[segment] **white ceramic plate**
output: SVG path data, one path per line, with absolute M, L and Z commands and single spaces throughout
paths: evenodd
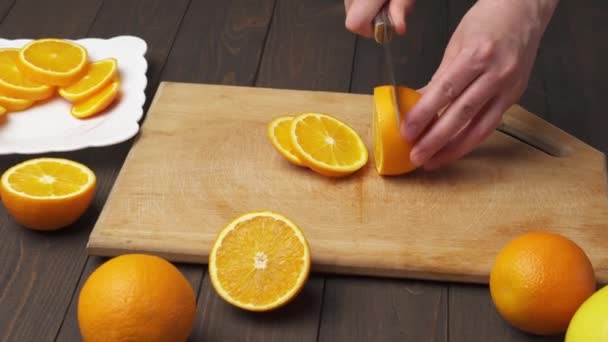
M 88 147 L 112 145 L 130 139 L 139 131 L 139 121 L 142 117 L 145 97 L 147 62 L 144 56 L 147 50 L 147 43 L 138 37 L 128 36 L 119 36 L 109 39 L 86 38 L 74 41 L 84 46 L 89 51 L 89 59 L 93 61 L 113 57 L 117 59 L 121 82 L 119 99 L 99 115 L 86 119 L 77 119 L 70 114 L 71 104 L 57 95 L 50 101 L 36 105 L 24 111 L 7 114 L 6 122 L 0 123 L 0 154 L 27 154 L 70 151 Z M 0 47 L 21 47 L 31 39 L 8 40 L 0 38 Z

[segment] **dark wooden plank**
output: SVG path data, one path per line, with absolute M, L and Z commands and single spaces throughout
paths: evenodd
M 21 228 L 10 219 L 4 208 L 0 208 L 0 234 L 3 238 L 0 244 L 0 285 L 0 341 L 40 341 L 52 339 L 58 331 L 63 316 L 67 308 L 79 275 L 84 267 L 85 259 L 84 246 L 81 242 L 86 240 L 87 232 L 83 227 L 92 224 L 94 212 L 99 208 L 99 196 L 96 196 L 91 209 L 71 228 L 52 233 L 39 233 Z M 0 35 L 5 38 L 24 38 L 50 36 L 63 37 L 79 37 L 85 35 L 98 11 L 102 1 L 89 1 L 85 3 L 77 0 L 60 0 L 51 2 L 45 1 L 25 0 L 16 2 L 0 25 Z M 9 167 L 18 162 L 35 156 L 12 155 L 0 157 L 0 173 Z
M 227 1 L 210 7 L 208 3 L 200 1 L 193 1 L 180 30 L 163 76 L 163 80 L 244 85 L 253 85 L 261 56 L 265 39 L 273 11 L 274 1 Z M 210 286 L 209 279 L 205 278 L 198 298 L 196 322 L 191 341 L 206 340 L 238 341 L 248 339 L 265 339 L 290 340 L 295 336 L 315 338 L 318 313 L 320 305 L 314 305 L 306 310 L 301 310 L 302 301 L 307 302 L 309 297 L 321 298 L 322 282 L 313 282 L 304 291 L 297 301 L 279 310 L 267 315 L 251 314 L 235 308 L 223 301 Z
M 353 277 L 327 277 L 319 336 L 320 341 L 443 341 L 447 340 L 447 287 L 440 283 L 411 280 L 382 279 Z M 395 66 L 396 80 L 400 84 L 415 88 L 423 87 L 430 79 L 440 62 L 446 40 L 447 24 L 447 13 L 444 1 L 418 1 L 408 21 L 408 33 L 405 37 L 397 36 L 392 44 Z M 357 93 L 372 93 L 375 86 L 388 83 L 385 65 L 383 51 L 373 40 L 358 38 L 355 62 L 350 90 Z
M 16 0 L 2 0 L 4 1 L 0 1 L 0 22 L 3 21 L 6 16 L 15 3 Z
M 541 62 L 546 83 L 548 97 L 549 121 L 603 152 L 608 154 L 608 136 L 605 131 L 608 126 L 608 116 L 605 111 L 608 106 L 608 84 L 606 80 L 608 73 L 608 43 L 608 26 L 606 22 L 608 15 L 608 2 L 601 0 L 582 0 L 577 2 L 560 1 L 555 13 L 548 27 L 544 40 L 544 53 Z
M 87 1 L 75 0 L 48 1 L 34 0 L 19 0 L 13 6 L 10 12 L 5 18 L 0 25 L 0 35 L 4 38 L 32 38 L 55 37 L 78 38 L 85 36 L 103 0 L 91 0 Z
M 487 286 L 473 285 L 450 286 L 449 299 L 449 328 L 450 332 L 449 337 L 449 341 L 464 341 L 471 342 L 494 341 L 498 342 L 503 341 L 564 341 L 564 335 L 548 336 L 537 336 L 525 333 L 513 327 L 503 320 L 494 307 Z
M 256 85 L 264 87 L 295 89 L 306 89 L 336 91 L 347 91 L 350 80 L 350 75 L 355 38 L 344 29 L 344 4 L 340 1 L 279 1 L 276 8 L 271 30 L 268 37 Z
M 147 100 L 144 109 L 146 110 L 157 87 L 161 72 L 170 50 L 182 19 L 189 4 L 188 0 L 168 2 L 160 0 L 106 0 L 100 10 L 93 24 L 86 36 L 105 38 L 120 35 L 132 35 L 139 36 L 148 43 L 148 52 L 146 56 L 149 66 L 147 74 L 148 84 L 146 91 Z M 89 234 L 105 202 L 117 175 L 132 143 L 132 139 L 113 146 L 89 149 L 63 154 L 69 158 L 73 158 L 85 160 L 87 165 L 91 166 L 98 176 L 99 183 L 103 186 L 98 193 L 96 200 L 97 208 L 91 214 L 93 219 L 81 228 L 84 234 L 75 244 L 83 251 Z M 58 340 L 72 341 L 80 339 L 76 318 L 76 309 L 79 292 L 84 282 L 95 268 L 108 259 L 104 258 L 89 258 L 80 278 L 76 277 L 72 280 L 72 289 L 77 286 L 58 335 Z M 201 274 L 190 267 L 179 268 L 190 280 L 197 292 L 201 281 Z
M 421 282 L 393 279 L 382 279 L 343 277 L 327 277 L 319 339 L 321 341 L 447 341 L 447 292 L 444 284 L 432 282 Z

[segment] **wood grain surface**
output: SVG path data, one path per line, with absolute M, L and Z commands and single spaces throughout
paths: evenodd
M 206 263 L 209 250 L 220 229 L 233 218 L 248 211 L 265 209 L 278 211 L 290 217 L 302 227 L 311 245 L 314 270 L 352 274 L 403 277 L 485 283 L 496 254 L 507 241 L 524 232 L 538 230 L 558 232 L 573 239 L 586 250 L 594 264 L 600 282 L 608 279 L 608 257 L 603 251 L 608 238 L 603 234 L 608 224 L 604 155 L 517 106 L 506 112 L 504 122 L 527 135 L 539 137 L 565 151 L 562 157 L 554 157 L 499 132 L 491 136 L 475 153 L 440 172 L 419 172 L 401 177 L 380 177 L 375 173 L 372 161 L 350 178 L 331 180 L 288 163 L 274 151 L 266 135 L 266 125 L 276 115 L 307 110 L 329 113 L 346 122 L 361 134 L 367 146 L 371 148 L 370 122 L 372 101 L 371 95 L 245 87 L 162 83 L 137 141 L 132 148 L 88 243 L 88 249 L 91 254 L 110 255 L 132 251 L 157 253 L 173 261 Z

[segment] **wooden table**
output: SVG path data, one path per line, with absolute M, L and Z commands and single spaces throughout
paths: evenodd
M 52 36 L 72 38 L 105 37 L 128 34 L 142 37 L 149 45 L 149 63 L 146 110 L 161 80 L 371 93 L 373 86 L 383 81 L 382 54 L 374 42 L 356 37 L 344 29 L 344 2 L 336 0 L 259 0 L 255 1 L 143 0 L 1 0 L 0 5 L 0 36 L 4 38 L 33 38 Z M 263 340 L 286 341 L 562 341 L 564 336 L 541 338 L 521 333 L 503 322 L 493 306 L 486 286 L 410 280 L 401 280 L 314 274 L 299 297 L 284 309 L 266 314 L 250 314 L 231 307 L 218 298 L 210 285 L 205 266 L 179 265 L 198 293 L 197 320 L 191 341 L 226 341 Z M 84 280 L 105 259 L 86 256 L 85 244 L 132 143 L 128 141 L 115 146 L 49 155 L 66 157 L 88 164 L 98 174 L 100 187 L 92 207 L 73 227 L 54 233 L 38 233 L 20 228 L 0 208 L 0 341 L 80 341 L 76 313 L 77 296 Z M 545 35 L 528 88 L 520 103 L 526 108 L 604 152 L 608 151 L 607 80 L 608 40 L 608 2 L 599 0 L 562 1 Z M 419 88 L 429 80 L 439 63 L 450 35 L 473 0 L 427 0 L 418 2 L 408 25 L 410 33 L 400 46 L 396 59 L 400 83 Z M 0 172 L 32 155 L 0 156 Z

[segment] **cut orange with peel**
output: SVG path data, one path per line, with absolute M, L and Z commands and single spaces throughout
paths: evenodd
M 7 110 L 5 107 L 0 106 L 0 120 L 4 120 L 2 119 L 8 111 Z
M 80 79 L 86 71 L 89 65 L 88 58 L 88 52 L 84 47 L 76 43 L 66 39 L 59 39 L 49 38 L 47 39 L 40 39 L 31 41 L 19 50 L 18 61 L 17 65 L 23 74 L 28 78 L 34 81 L 42 84 L 65 87 L 74 83 Z
M 267 128 L 267 134 L 274 148 L 285 158 L 292 163 L 299 166 L 305 166 L 296 154 L 291 143 L 290 133 L 290 129 L 293 118 L 293 116 L 288 115 L 284 115 L 275 118 L 270 122 Z
M 236 218 L 221 230 L 212 248 L 209 258 L 209 271 L 211 282 L 218 295 L 229 303 L 244 310 L 255 311 L 268 311 L 284 305 L 298 295 L 308 278 L 310 270 L 310 252 L 308 243 L 299 227 L 283 215 L 270 211 L 257 211 L 244 214 Z
M 392 86 L 386 85 L 374 88 L 374 114 L 372 124 L 373 146 L 375 165 L 377 173 L 381 175 L 400 175 L 414 170 L 418 167 L 410 161 L 410 154 L 413 144 L 405 140 L 401 134 L 397 120 L 397 115 L 395 110 Z M 420 98 L 421 94 L 414 90 L 406 87 L 398 86 L 396 90 L 402 120 L 404 120 L 407 114 Z
M 19 49 L 9 48 L 0 49 L 0 95 L 21 99 L 34 100 L 41 100 L 52 96 L 55 88 L 35 82 L 24 76 L 17 65 L 18 61 Z
M 93 62 L 89 66 L 85 75 L 76 82 L 64 88 L 60 88 L 58 92 L 62 97 L 71 102 L 79 102 L 99 91 L 112 82 L 117 74 L 117 60 L 114 58 L 109 58 Z
M 71 113 L 75 118 L 86 118 L 97 114 L 107 108 L 118 96 L 120 85 L 120 80 L 117 79 L 98 92 L 80 102 L 75 103 L 72 108 Z
M 5 107 L 9 112 L 21 111 L 26 109 L 30 107 L 34 104 L 33 100 L 22 99 L 5 96 L 0 96 L 0 106 Z
M 0 186 L 0 193 L 1 199 L 7 211 L 17 223 L 27 228 L 38 230 L 55 230 L 69 225 L 76 221 L 86 210 L 90 205 L 96 191 L 96 177 L 92 170 L 80 163 L 62 158 L 35 158 L 14 165 L 2 174 Z
M 296 154 L 304 164 L 317 173 L 330 177 L 342 177 L 352 174 L 364 166 L 368 161 L 368 151 L 363 141 L 357 132 L 347 124 L 329 115 L 321 113 L 303 113 L 298 115 L 293 119 L 290 129 L 291 142 Z

